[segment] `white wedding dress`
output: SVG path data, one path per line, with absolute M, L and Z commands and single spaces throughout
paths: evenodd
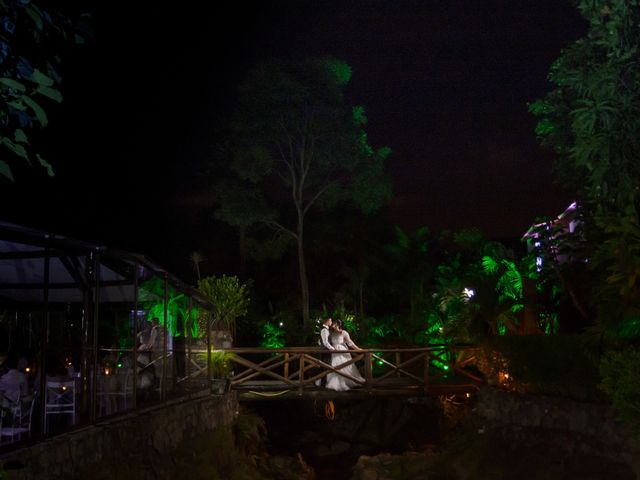
M 327 375 L 326 388 L 338 391 L 346 391 L 356 386 L 360 386 L 360 384 L 355 382 L 350 379 L 335 373 L 331 373 Z M 335 351 L 346 350 L 350 347 L 355 348 L 355 344 L 351 340 L 349 334 L 344 330 L 341 332 L 332 332 L 329 339 Z M 331 356 L 331 365 L 335 367 L 350 361 L 352 358 L 351 353 L 333 353 Z M 364 382 L 364 378 L 360 374 L 355 364 L 351 364 L 339 370 L 354 378 Z

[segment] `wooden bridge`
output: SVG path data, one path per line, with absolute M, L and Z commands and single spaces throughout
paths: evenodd
M 475 347 L 443 345 L 418 348 L 385 348 L 350 350 L 352 360 L 333 367 L 320 359 L 328 352 L 317 347 L 295 347 L 276 349 L 248 348 L 233 348 L 224 350 L 233 354 L 234 371 L 230 379 L 231 388 L 238 391 L 241 400 L 266 400 L 307 397 L 325 399 L 347 396 L 351 397 L 380 396 L 470 395 L 476 392 L 483 380 L 468 366 L 475 360 Z M 358 386 L 346 392 L 337 392 L 317 385 L 317 381 L 333 372 L 349 379 Z M 365 380 L 354 378 L 340 370 L 352 364 L 356 365 Z

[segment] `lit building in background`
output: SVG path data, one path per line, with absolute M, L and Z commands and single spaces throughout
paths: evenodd
M 527 252 L 541 252 L 536 258 L 536 268 L 539 272 L 543 266 L 543 259 L 542 252 L 545 251 L 554 257 L 557 263 L 566 263 L 569 259 L 567 254 L 559 251 L 558 246 L 559 241 L 563 238 L 574 233 L 581 223 L 578 212 L 577 203 L 574 201 L 559 215 L 554 219 L 536 224 L 532 225 L 522 238 L 527 243 Z

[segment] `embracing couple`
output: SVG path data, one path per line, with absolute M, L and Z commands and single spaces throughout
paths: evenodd
M 322 355 L 322 361 L 329 364 L 334 368 L 348 362 L 352 359 L 351 354 L 347 352 L 341 353 L 332 353 L 354 349 L 359 350 L 359 348 L 351 339 L 349 334 L 344 328 L 342 320 L 337 319 L 328 318 L 324 320 L 320 333 L 320 338 L 319 343 L 322 348 L 331 351 Z M 345 391 L 361 385 L 347 377 L 331 371 L 326 377 L 325 388 L 337 391 Z M 364 383 L 364 379 L 360 374 L 355 364 L 352 364 L 339 369 L 339 371 Z

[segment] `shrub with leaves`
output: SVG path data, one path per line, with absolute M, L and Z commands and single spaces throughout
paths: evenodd
M 602 206 L 626 204 L 635 190 L 640 173 L 640 165 L 637 161 L 640 149 L 637 139 L 640 132 L 640 118 L 637 113 L 640 94 L 639 30 L 640 10 L 637 0 L 578 0 L 576 6 L 588 24 L 588 33 L 565 49 L 551 68 L 549 78 L 556 86 L 545 98 L 531 104 L 530 111 L 541 118 L 535 130 L 544 145 L 552 147 L 559 156 L 557 168 L 562 180 L 576 188 L 582 200 L 590 200 Z
M 601 329 L 616 336 L 630 339 L 640 337 L 640 218 L 637 207 L 629 204 L 622 213 L 598 216 L 596 220 L 603 228 L 602 242 L 598 245 L 592 259 L 591 269 L 605 279 L 594 287 L 593 298 L 597 317 Z
M 285 343 L 285 331 L 282 322 L 277 323 L 268 321 L 262 325 L 262 338 L 260 346 L 264 348 L 278 349 L 284 347 Z
M 640 434 L 640 351 L 636 348 L 628 348 L 624 350 L 610 353 L 604 356 L 600 364 L 601 382 L 599 386 L 601 390 L 607 394 L 622 419 L 633 429 L 636 434 Z
M 243 316 L 247 313 L 248 306 L 250 301 L 247 283 L 242 285 L 236 276 L 228 276 L 224 275 L 221 277 L 210 276 L 203 279 L 198 282 L 198 289 L 214 306 L 214 320 L 218 328 L 223 328 L 228 330 L 232 330 L 236 318 Z
M 338 319 L 342 320 L 344 329 L 349 332 L 352 339 L 356 340 L 359 338 L 360 330 L 360 323 L 356 315 L 350 312 L 343 306 L 341 306 L 330 311 L 325 308 L 322 311 L 314 320 L 316 328 L 315 335 L 319 335 L 319 330 L 322 326 L 322 322 L 327 318 Z
M 0 144 L 5 148 L 0 161 L 0 176 L 14 180 L 12 169 L 6 160 L 7 150 L 31 165 L 34 158 L 47 172 L 50 177 L 54 175 L 52 166 L 37 152 L 33 152 L 28 135 L 29 130 L 35 127 L 47 127 L 48 117 L 45 110 L 46 102 L 62 102 L 62 95 L 58 88 L 61 81 L 59 70 L 59 49 L 62 43 L 72 37 L 78 44 L 84 40 L 77 34 L 72 34 L 73 26 L 70 19 L 49 9 L 43 9 L 35 2 L 27 0 L 6 0 L 0 3 Z
M 487 338 L 479 349 L 477 367 L 489 379 L 505 379 L 504 374 L 508 375 L 506 383 L 509 388 L 524 392 L 564 396 L 583 400 L 599 398 L 597 386 L 599 379 L 595 357 L 584 345 L 580 336 L 576 335 L 506 335 Z
M 263 453 L 265 449 L 265 444 L 267 437 L 267 433 L 266 424 L 263 418 L 255 414 L 246 412 L 241 412 L 237 417 L 233 426 L 235 436 L 236 446 L 239 450 L 251 460 L 256 456 Z
M 530 111 L 540 118 L 536 131 L 542 144 L 553 148 L 558 158 L 556 165 L 558 180 L 574 191 L 585 221 L 585 261 L 590 267 L 581 280 L 582 285 L 587 285 L 584 304 L 591 300 L 590 311 L 580 311 L 587 321 L 595 318 L 602 333 L 630 328 L 624 323 L 640 311 L 637 252 L 640 199 L 640 142 L 640 116 L 637 111 L 640 100 L 640 6 L 637 0 L 578 0 L 575 5 L 586 21 L 588 33 L 567 47 L 551 68 L 549 79 L 556 86 L 543 99 L 531 104 Z
M 232 362 L 233 354 L 229 352 L 222 350 L 212 350 L 210 362 L 211 370 L 212 377 L 218 379 L 226 378 L 232 370 Z

